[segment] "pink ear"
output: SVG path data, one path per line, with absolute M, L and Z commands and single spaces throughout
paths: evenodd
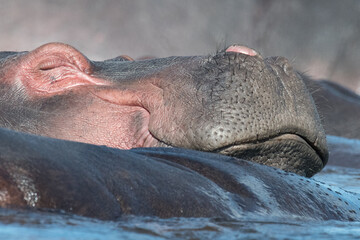
M 90 61 L 76 49 L 68 45 L 60 43 L 49 43 L 38 48 L 21 58 L 20 63 L 18 66 L 17 75 L 28 91 L 29 95 L 38 94 L 52 95 L 77 86 L 86 85 L 103 85 L 107 84 L 105 80 L 98 79 L 91 76 L 92 71 Z

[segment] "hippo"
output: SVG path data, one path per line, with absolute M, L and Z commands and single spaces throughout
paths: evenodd
M 360 113 L 360 96 L 354 92 L 336 83 L 326 80 L 321 80 L 315 81 L 303 74 L 302 77 L 309 90 L 312 95 L 326 133 L 329 152 L 330 152 L 328 164 L 345 167 L 358 168 L 360 167 L 360 146 L 359 142 L 360 136 L 360 129 L 359 125 Z
M 325 134 L 312 99 L 301 77 L 283 57 L 274 57 L 264 58 L 254 50 L 240 45 L 233 45 L 212 55 L 172 57 L 133 61 L 126 55 L 103 61 L 92 61 L 73 47 L 62 43 L 49 43 L 29 52 L 0 52 L 0 127 L 58 139 L 76 141 L 122 149 L 149 147 L 175 147 L 223 154 L 257 162 L 309 177 L 321 170 L 327 162 L 328 154 Z
M 144 216 L 155 216 L 163 218 L 176 217 L 210 217 L 240 220 L 244 218 L 264 216 L 276 219 L 325 220 L 360 221 L 360 195 L 342 190 L 311 179 L 261 164 L 223 155 L 179 148 L 136 148 L 126 150 L 96 145 L 37 136 L 0 128 L 0 207 L 5 208 L 32 211 L 58 211 L 106 220 L 115 220 L 127 215 Z
M 314 81 L 305 75 L 301 75 L 304 81 L 312 95 L 323 124 L 326 134 L 353 139 L 360 139 L 360 127 L 359 123 L 360 115 L 360 96 L 352 91 L 336 83 L 326 80 Z

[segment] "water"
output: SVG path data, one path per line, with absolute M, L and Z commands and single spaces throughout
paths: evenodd
M 354 192 L 360 193 L 360 169 L 350 168 L 335 166 L 326 166 L 322 171 L 313 177 L 313 179 L 324 182 L 329 185 L 336 186 L 349 191 Z
M 360 239 L 360 222 L 318 221 L 307 221 L 267 218 L 246 218 L 239 220 L 231 220 L 208 218 L 180 218 L 162 219 L 151 217 L 139 217 L 131 216 L 115 221 L 103 221 L 62 213 L 36 212 L 18 211 L 2 209 L 0 213 L 0 239 L 13 240 L 32 240 L 36 239 L 43 240 L 61 240 L 84 239 L 88 240 L 103 239 L 215 239 L 337 239 Z M 327 166 L 322 172 L 313 178 L 347 190 L 360 193 L 360 169 L 356 169 L 333 166 Z
M 85 239 L 89 240 L 102 239 L 217 239 L 330 239 L 359 239 L 360 235 L 360 222 L 340 222 L 336 221 L 318 222 L 312 222 L 290 221 L 278 219 L 246 219 L 239 221 L 229 221 L 218 219 L 208 219 L 200 218 L 196 219 L 182 218 L 163 219 L 151 218 L 130 217 L 126 219 L 115 222 L 109 222 L 83 218 L 74 216 L 43 214 L 29 214 L 23 215 L 15 212 L 11 214 L 9 213 L 2 215 L 12 220 L 3 220 L 0 229 L 0 235 L 1 239 L 40 239 L 52 239 L 56 240 L 65 239 Z M 14 217 L 15 214 L 25 218 L 25 220 L 18 217 Z

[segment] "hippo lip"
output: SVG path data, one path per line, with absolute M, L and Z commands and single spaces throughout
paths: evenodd
M 232 144 L 218 149 L 215 152 L 231 156 L 238 157 L 261 163 L 293 172 L 310 177 L 319 171 L 325 166 L 327 159 L 327 152 L 316 146 L 316 144 L 299 135 L 291 133 L 286 133 L 280 135 L 260 140 L 249 142 Z

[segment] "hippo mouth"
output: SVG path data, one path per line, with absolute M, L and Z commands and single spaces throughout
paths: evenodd
M 303 176 L 310 177 L 319 172 L 325 165 L 327 161 L 327 152 L 319 147 L 314 143 L 306 139 L 307 138 L 297 134 L 289 133 L 285 133 L 277 136 L 265 138 L 260 140 L 252 141 L 241 143 L 236 143 L 216 149 L 210 151 L 210 152 L 217 153 L 242 159 L 258 163 L 277 168 Z M 158 143 L 158 147 L 173 147 L 172 145 L 163 142 L 157 139 Z
M 294 134 L 281 134 L 281 135 L 274 137 L 256 141 L 238 144 L 233 144 L 216 150 L 217 153 L 237 157 L 255 162 L 282 169 L 283 170 L 296 173 L 303 176 L 310 177 L 317 173 L 325 166 L 327 159 L 326 154 L 314 144 L 302 136 Z

